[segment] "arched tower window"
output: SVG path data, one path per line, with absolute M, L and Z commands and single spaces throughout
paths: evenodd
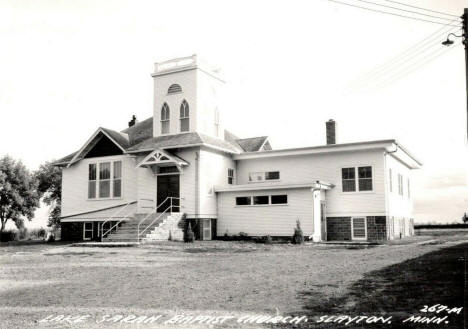
M 161 134 L 167 134 L 169 133 L 170 123 L 170 110 L 168 105 L 166 104 L 168 103 L 164 103 L 161 110 Z
M 168 89 L 167 95 L 168 94 L 181 93 L 182 91 L 182 89 L 180 85 L 178 84 L 172 84 Z
M 180 106 L 180 131 L 183 132 L 189 131 L 189 106 L 185 99 L 183 100 Z

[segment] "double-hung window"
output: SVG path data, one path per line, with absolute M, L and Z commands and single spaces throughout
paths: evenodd
M 362 166 L 358 167 L 347 167 L 341 169 L 342 181 L 342 192 L 356 192 L 373 191 L 373 183 L 372 166 Z
M 122 185 L 121 180 L 122 182 L 122 162 L 120 161 L 116 161 L 114 162 L 113 163 L 113 196 L 114 198 L 123 196 L 121 194 Z
M 400 174 L 398 174 L 398 187 L 399 195 L 402 195 L 403 197 L 403 176 Z
M 392 178 L 393 180 L 392 175 L 393 177 L 392 173 L 392 169 L 389 169 L 389 191 L 392 192 L 393 190 L 393 182 Z
M 110 186 L 111 182 L 110 177 L 110 170 L 111 172 L 110 162 L 106 162 L 104 163 L 100 163 L 99 166 L 99 198 L 109 198 L 110 196 Z
M 107 161 L 109 162 L 94 163 L 88 164 L 88 199 L 97 199 L 118 198 L 122 197 L 122 161 Z
M 93 222 L 84 222 L 83 225 L 83 240 L 91 240 L 93 237 L 93 231 L 94 227 Z
M 234 180 L 234 169 L 229 168 L 228 171 L 228 184 L 232 185 Z
M 88 198 L 91 199 L 95 199 L 97 194 L 96 195 L 97 187 L 97 177 L 96 173 L 97 169 L 96 170 L 97 166 L 96 164 L 89 164 L 88 171 L 89 171 L 88 176 Z

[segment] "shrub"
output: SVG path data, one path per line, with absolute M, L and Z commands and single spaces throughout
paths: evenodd
M 272 244 L 273 242 L 273 240 L 271 236 L 269 235 L 267 235 L 263 237 L 263 242 L 266 244 Z
M 17 238 L 17 232 L 13 231 L 2 231 L 4 232 L 0 232 L 0 242 L 4 242 L 15 241 Z
M 184 242 L 189 243 L 193 243 L 194 241 L 194 232 L 193 232 L 191 227 L 191 223 L 189 221 L 185 234 L 184 238 Z
M 18 230 L 17 239 L 19 240 L 23 240 L 30 239 L 30 235 L 26 227 L 23 227 Z
M 54 232 L 52 232 L 48 231 L 46 234 L 45 238 L 43 239 L 47 242 L 54 242 L 55 240 L 55 236 Z
M 292 238 L 292 242 L 295 244 L 302 244 L 304 241 L 304 236 L 301 227 L 300 221 L 299 218 L 296 222 L 296 227 L 294 230 L 294 234 Z

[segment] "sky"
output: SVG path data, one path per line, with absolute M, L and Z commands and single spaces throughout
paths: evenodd
M 458 33 L 458 28 L 447 26 L 368 11 L 325 0 L 288 1 L 117 1 L 0 0 L 0 155 L 7 154 L 21 160 L 33 171 L 43 162 L 62 157 L 78 149 L 99 126 L 119 130 L 124 129 L 133 114 L 142 120 L 152 115 L 153 91 L 151 74 L 154 62 L 195 54 L 221 69 L 227 82 L 228 104 L 221 114 L 228 128 L 241 137 L 268 135 L 274 148 L 321 145 L 325 143 L 325 121 L 332 118 L 337 121 L 338 143 L 395 138 L 424 163 L 423 168 L 414 172 L 413 190 L 416 222 L 451 222 L 459 219 L 468 208 L 468 162 L 466 128 L 466 102 L 464 52 L 458 38 L 454 47 L 445 49 L 440 43 L 450 31 Z M 461 16 L 468 0 L 402 0 L 407 4 Z M 456 17 L 425 11 L 419 18 L 448 23 L 440 16 L 457 21 Z M 48 209 L 43 206 L 30 226 L 44 225 Z M 386 0 L 372 0 L 376 3 L 422 12 L 410 7 L 403 7 Z M 349 4 L 378 8 L 357 0 L 340 0 Z M 380 6 L 379 10 L 402 12 Z M 420 48 L 401 54 L 419 44 Z

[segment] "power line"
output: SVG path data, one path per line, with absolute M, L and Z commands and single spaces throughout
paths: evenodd
M 445 30 L 445 27 L 443 27 L 437 31 L 404 51 L 387 62 L 373 69 L 356 81 L 357 87 L 364 85 L 376 75 L 381 75 L 390 70 L 397 68 L 413 58 L 415 58 L 419 56 L 431 48 L 435 46 L 440 46 L 440 42 L 439 38 L 450 32 L 456 28 L 453 27 L 448 30 Z M 402 63 L 395 67 L 395 63 L 396 64 L 402 61 Z M 437 39 L 436 43 L 428 44 Z
M 366 10 L 385 14 L 401 17 L 420 21 L 432 23 L 441 25 L 445 25 L 459 27 L 459 25 L 451 25 L 440 22 L 438 22 L 430 20 L 408 16 L 398 14 L 379 10 L 355 5 L 335 0 L 326 0 L 328 1 L 340 4 L 349 6 Z
M 429 63 L 445 54 L 458 47 L 461 46 L 461 43 L 449 48 L 445 48 L 438 49 L 439 51 L 432 52 L 428 56 L 424 57 L 424 61 L 421 61 L 418 65 L 414 66 L 409 66 L 410 69 L 406 71 L 402 71 L 392 76 L 387 80 L 382 82 L 382 84 L 378 85 L 379 89 L 387 86 L 407 76 L 412 73 L 413 73 Z M 431 57 L 432 54 L 436 54 L 435 56 Z
M 406 4 L 401 2 L 389 0 L 382 0 L 385 1 L 401 5 L 413 8 L 423 10 L 430 12 L 446 15 L 459 18 L 459 16 L 451 14 L 438 11 L 436 11 L 424 8 L 411 5 Z
M 369 4 L 379 6 L 386 8 L 403 11 L 404 12 L 412 13 L 429 17 L 440 19 L 449 20 L 449 21 L 453 19 L 451 18 L 449 18 L 431 15 L 418 12 L 417 11 L 407 10 L 395 7 L 376 3 L 371 1 L 361 0 L 355 0 L 358 1 Z

